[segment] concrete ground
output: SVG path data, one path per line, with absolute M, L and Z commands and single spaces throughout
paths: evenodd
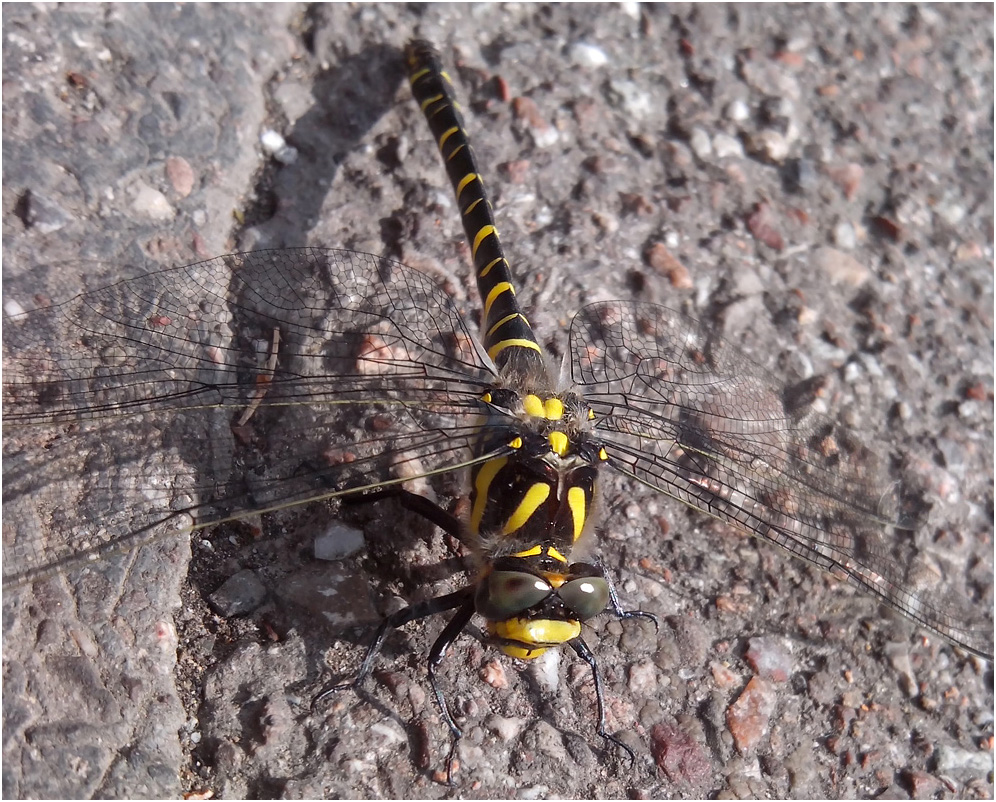
M 187 5 L 6 6 L 3 21 L 3 272 L 5 309 L 65 298 L 151 269 L 238 250 L 311 244 L 383 253 L 443 277 L 472 315 L 475 305 L 466 246 L 436 149 L 403 81 L 399 48 L 416 33 L 438 44 L 455 82 L 526 310 L 542 340 L 555 352 L 573 313 L 586 302 L 616 298 L 658 302 L 700 318 L 776 374 L 825 377 L 828 406 L 857 425 L 911 480 L 927 503 L 917 542 L 961 575 L 949 579 L 993 614 L 993 26 L 991 6 Z M 590 677 L 568 651 L 524 667 L 465 637 L 452 650 L 441 677 L 465 733 L 452 788 L 439 782 L 449 741 L 424 679 L 424 655 L 442 624 L 434 619 L 395 635 L 363 692 L 344 692 L 314 710 L 311 699 L 332 679 L 351 676 L 376 616 L 446 589 L 452 554 L 438 533 L 396 508 L 349 509 L 340 539 L 361 531 L 367 545 L 329 568 L 311 565 L 301 545 L 341 514 L 319 504 L 279 522 L 294 543 L 255 543 L 245 526 L 208 534 L 213 546 L 165 538 L 97 565 L 3 593 L 3 793 L 5 797 L 653 797 L 993 797 L 993 666 L 926 635 L 847 586 L 662 496 L 613 476 L 605 483 L 601 556 L 627 604 L 659 615 L 662 628 L 599 619 L 586 637 L 603 667 L 610 728 L 637 753 L 633 766 L 595 736 Z M 206 600 L 245 567 L 261 581 L 263 598 L 251 614 L 222 616 Z M 285 165 L 259 145 L 262 130 L 280 131 L 298 157 Z M 150 448 L 148 472 L 176 468 Z M 339 589 L 337 601 L 315 600 L 327 586 Z M 4 426 L 5 442 L 24 435 Z

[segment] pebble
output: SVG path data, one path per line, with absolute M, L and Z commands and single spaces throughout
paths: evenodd
M 778 682 L 786 682 L 795 670 L 791 652 L 786 641 L 776 637 L 756 637 L 750 639 L 745 657 L 748 663 L 758 676 Z
M 686 784 L 697 787 L 709 781 L 712 773 L 712 764 L 701 743 L 682 729 L 668 724 L 658 724 L 653 727 L 650 734 L 650 742 L 651 752 L 657 765 L 673 784 Z
M 137 187 L 132 205 L 136 212 L 152 219 L 163 221 L 174 219 L 175 211 L 163 193 L 141 182 Z
M 630 81 L 615 80 L 610 83 L 608 96 L 612 105 L 629 115 L 634 119 L 643 119 L 653 111 L 653 100 L 648 93 L 640 89 L 638 85 Z
M 582 42 L 578 42 L 570 47 L 568 53 L 568 57 L 575 65 L 588 68 L 597 68 L 603 66 L 608 62 L 608 58 L 605 52 L 597 46 Z
M 853 287 L 861 287 L 871 276 L 871 271 L 855 258 L 839 250 L 823 246 L 813 250 L 810 261 L 814 268 L 822 272 L 835 284 L 841 284 Z
M 194 183 L 194 173 L 188 161 L 181 157 L 170 157 L 166 159 L 165 168 L 166 176 L 177 195 L 182 198 L 186 197 L 191 193 Z
M 22 305 L 17 301 L 13 299 L 6 299 L 3 303 L 3 307 L 6 314 L 11 317 L 15 317 L 21 315 L 26 314 L 26 311 Z
M 713 151 L 718 158 L 727 158 L 729 157 L 742 158 L 744 153 L 742 144 L 739 139 L 724 133 L 718 133 L 713 138 L 712 143 Z
M 833 241 L 836 246 L 845 250 L 851 250 L 855 248 L 857 243 L 857 239 L 855 230 L 852 224 L 848 221 L 840 221 L 834 226 L 833 233 Z
M 741 122 L 747 120 L 751 114 L 748 105 L 743 101 L 738 99 L 730 102 L 727 106 L 725 112 L 727 119 L 736 122 Z
M 704 161 L 712 154 L 712 144 L 708 133 L 703 129 L 699 127 L 694 127 L 688 140 L 692 150 L 698 158 Z
M 765 129 L 751 136 L 752 149 L 755 153 L 762 156 L 769 161 L 776 164 L 782 163 L 789 155 L 789 144 L 785 135 L 772 129 Z
M 758 677 L 754 677 L 750 681 L 744 691 L 732 705 L 727 709 L 726 716 L 727 727 L 733 736 L 737 749 L 743 754 L 750 752 L 759 744 L 768 731 L 771 716 L 775 709 L 776 695 L 769 684 Z
M 362 530 L 346 525 L 339 521 L 333 521 L 326 529 L 315 538 L 314 547 L 314 555 L 317 560 L 335 561 L 344 559 L 361 550 L 364 545 L 364 536 Z
M 235 574 L 225 581 L 219 589 L 209 596 L 209 601 L 213 609 L 224 617 L 244 615 L 253 611 L 262 603 L 266 596 L 266 588 L 253 571 L 246 569 Z
M 949 772 L 966 771 L 986 773 L 993 771 L 993 757 L 991 752 L 982 751 L 978 752 L 973 752 L 964 749 L 938 744 L 934 752 L 938 772 Z
M 282 164 L 289 165 L 295 163 L 299 154 L 296 148 L 289 145 L 280 133 L 272 129 L 267 129 L 260 134 L 260 143 L 264 152 Z
M 552 693 L 558 689 L 560 682 L 560 676 L 559 672 L 561 649 L 549 649 L 544 654 L 528 663 L 528 669 L 537 683 L 544 692 Z
M 26 195 L 26 209 L 25 220 L 28 226 L 43 234 L 51 234 L 63 228 L 72 221 L 72 216 L 60 205 L 46 196 L 35 192 L 29 191 Z

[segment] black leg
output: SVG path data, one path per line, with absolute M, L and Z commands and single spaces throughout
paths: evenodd
M 623 620 L 637 618 L 642 618 L 653 622 L 655 627 L 655 631 L 659 632 L 659 621 L 655 615 L 641 610 L 634 610 L 628 611 L 623 609 L 619 600 L 614 584 L 605 571 L 600 562 L 594 562 L 595 566 L 601 574 L 607 585 L 609 593 L 609 605 L 614 615 Z
M 607 732 L 605 725 L 604 694 L 600 674 L 595 657 L 582 639 L 578 637 L 568 642 L 571 647 L 580 658 L 586 662 L 591 669 L 595 686 L 598 718 L 597 731 L 600 736 L 627 753 L 630 759 L 631 765 L 635 762 L 635 754 L 628 746 Z
M 349 682 L 335 685 L 320 693 L 313 702 L 313 707 L 324 702 L 333 694 L 341 690 L 358 687 L 370 674 L 384 642 L 390 632 L 411 622 L 465 605 L 469 605 L 473 614 L 473 586 L 455 592 L 424 601 L 407 607 L 384 619 L 378 627 L 373 641 L 369 647 L 355 679 Z
M 427 667 L 429 682 L 442 716 L 451 731 L 451 746 L 448 754 L 446 774 L 448 786 L 452 780 L 452 766 L 458 742 L 464 736 L 453 718 L 444 695 L 437 681 L 436 670 L 446 656 L 449 646 L 461 633 L 474 615 L 475 609 L 474 600 L 471 596 L 451 619 L 430 650 Z
M 341 501 L 345 504 L 356 504 L 373 502 L 388 498 L 397 498 L 404 507 L 422 516 L 453 537 L 466 544 L 466 536 L 460 520 L 428 499 L 424 497 L 406 490 L 399 485 L 395 485 L 372 492 L 344 496 Z

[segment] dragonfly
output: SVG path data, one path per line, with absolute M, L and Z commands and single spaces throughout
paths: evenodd
M 528 660 L 565 645 L 590 667 L 596 690 L 598 734 L 633 755 L 606 727 L 599 666 L 583 630 L 596 616 L 654 617 L 625 609 L 597 555 L 600 479 L 612 471 L 782 549 L 859 589 L 966 652 L 991 660 L 993 629 L 971 602 L 947 594 L 913 548 L 911 498 L 866 439 L 840 426 L 707 327 L 664 306 L 630 300 L 592 303 L 579 310 L 570 323 L 562 365 L 546 352 L 515 297 L 515 281 L 449 77 L 432 45 L 415 39 L 404 50 L 411 88 L 429 124 L 453 187 L 470 247 L 482 309 L 479 332 L 436 278 L 390 259 L 350 250 L 307 248 L 239 253 L 150 273 L 37 310 L 3 318 L 3 583 L 8 592 L 61 571 L 79 570 L 123 552 L 241 518 L 334 499 L 374 502 L 391 496 L 462 543 L 474 567 L 458 590 L 409 606 L 383 620 L 353 682 L 332 686 L 320 700 L 367 679 L 390 632 L 423 617 L 450 615 L 426 658 L 430 686 L 452 736 L 448 770 L 461 734 L 435 672 L 453 644 L 475 619 L 483 621 L 484 639 L 513 659 Z M 460 516 L 412 489 L 420 481 L 451 474 L 464 476 L 469 510 Z M 169 455 L 170 471 L 163 471 L 156 455 Z

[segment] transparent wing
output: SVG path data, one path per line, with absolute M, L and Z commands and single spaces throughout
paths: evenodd
M 3 320 L 3 575 L 5 587 L 159 537 L 239 516 L 448 470 L 468 463 L 479 414 L 478 399 L 492 376 L 492 367 L 446 291 L 429 276 L 386 259 L 347 250 L 298 249 L 237 254 L 141 276 L 53 306 Z
M 906 616 L 976 654 L 992 658 L 993 626 L 963 600 L 944 592 L 939 573 L 914 550 L 901 484 L 888 481 L 888 466 L 852 434 L 819 415 L 790 390 L 782 390 L 769 375 L 734 347 L 679 313 L 653 304 L 613 302 L 588 305 L 575 316 L 570 332 L 573 378 L 597 416 L 597 428 L 609 451 L 611 464 L 622 472 L 697 509 L 765 539 L 869 592 Z

